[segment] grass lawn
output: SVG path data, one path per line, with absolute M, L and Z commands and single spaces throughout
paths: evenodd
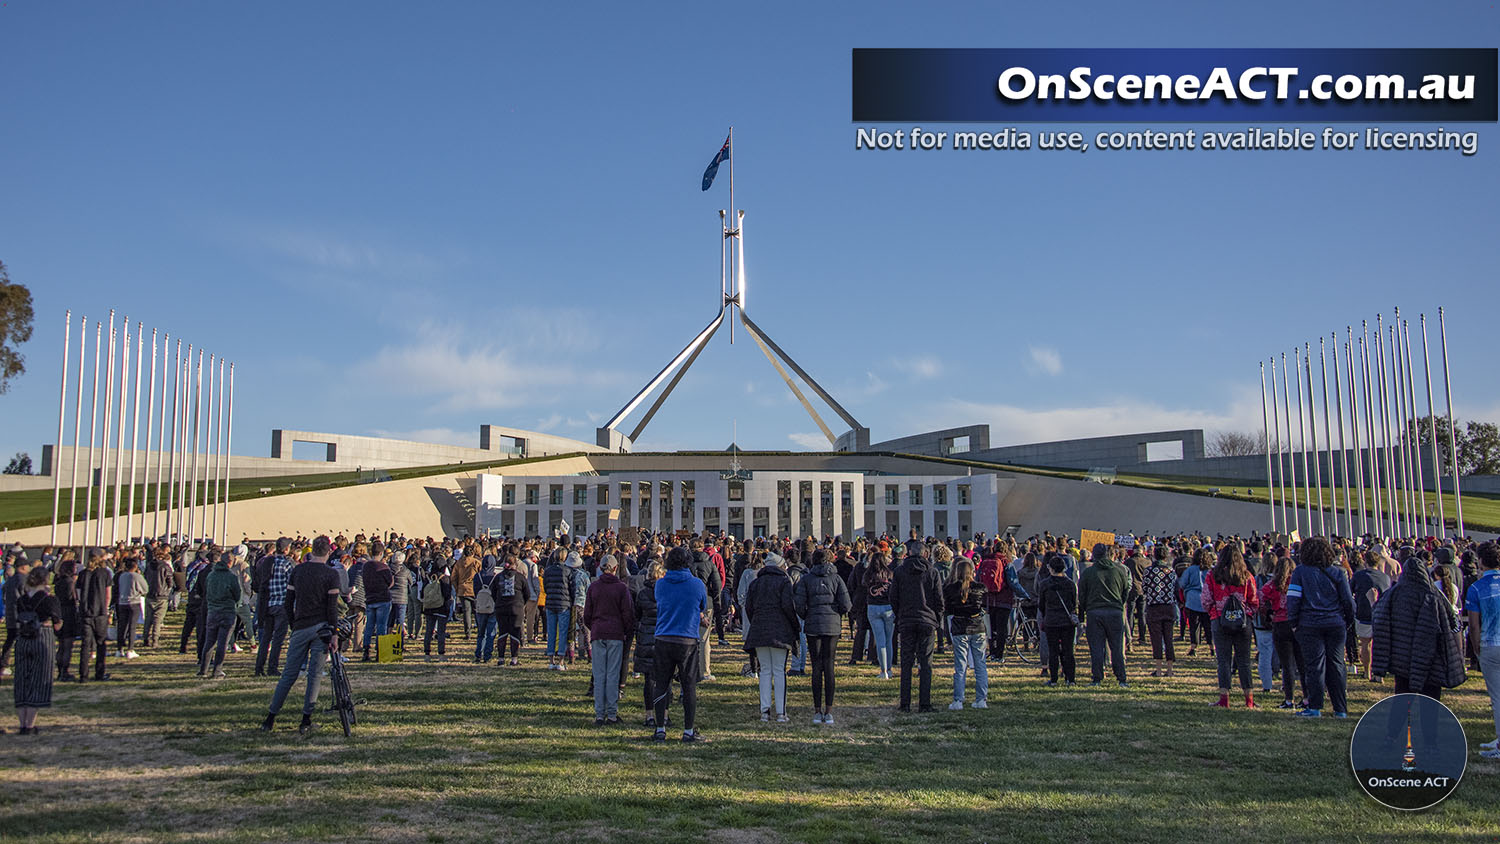
M 1151 679 L 1139 647 L 1131 657 L 1132 689 L 1043 688 L 1028 665 L 992 667 L 991 709 L 950 712 L 951 659 L 936 658 L 935 714 L 895 713 L 896 683 L 879 681 L 871 668 L 838 666 L 837 727 L 812 726 L 808 677 L 791 678 L 791 724 L 761 723 L 753 679 L 738 677 L 739 653 L 716 661 L 718 681 L 701 687 L 698 723 L 708 745 L 652 744 L 640 722 L 640 681 L 627 686 L 624 728 L 593 728 L 586 667 L 564 673 L 546 672 L 537 646 L 525 649 L 520 669 L 471 665 L 472 645 L 457 637 L 445 661 L 351 665 L 356 695 L 368 699 L 352 739 L 344 739 L 331 712 L 318 713 L 319 729 L 306 739 L 297 735 L 299 686 L 273 735 L 257 731 L 274 681 L 252 677 L 253 655 L 230 655 L 227 681 L 198 681 L 188 657 L 171 652 L 113 665 L 117 683 L 59 686 L 37 737 L 0 736 L 0 839 L 35 842 L 318 841 L 698 841 L 722 842 L 1049 841 L 1167 842 L 1189 840 L 1491 842 L 1500 836 L 1500 765 L 1472 757 L 1457 793 L 1433 810 L 1410 815 L 1385 809 L 1363 797 L 1349 771 L 1348 743 L 1356 720 L 1301 721 L 1277 710 L 1212 710 L 1213 664 L 1204 656 L 1182 660 L 1175 679 Z M 1447 698 L 1464 723 L 1471 745 L 1489 739 L 1492 726 L 1482 680 L 1476 675 Z M 1350 705 L 1355 718 L 1389 689 L 1354 678 Z

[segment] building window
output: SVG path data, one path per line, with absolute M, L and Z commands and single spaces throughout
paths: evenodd
M 560 485 L 554 485 L 550 488 L 549 495 L 549 505 L 558 506 L 563 503 L 563 491 Z
M 732 480 L 728 482 L 728 500 L 733 501 L 744 501 L 744 485 L 743 481 Z
M 885 495 L 885 502 L 887 506 L 897 506 L 899 503 L 899 492 L 897 487 L 893 485 L 886 485 L 884 489 Z
M 922 489 L 921 485 L 911 485 L 909 488 L 909 502 L 911 506 L 922 506 Z
M 528 505 L 537 505 L 539 502 L 539 490 L 537 485 L 528 485 L 526 488 L 526 496 L 525 503 Z M 534 535 L 534 526 L 530 526 L 528 535 Z
M 588 487 L 575 487 L 573 491 L 573 504 L 576 506 L 582 506 L 588 503 Z
M 947 503 L 946 487 L 941 485 L 935 485 L 934 488 L 933 502 L 935 506 L 945 506 Z
M 971 486 L 968 484 L 958 484 L 957 489 L 958 506 L 968 506 L 971 502 Z
M 504 485 L 502 493 L 502 505 L 513 505 L 515 502 L 515 485 Z
M 609 502 L 609 489 L 608 484 L 600 484 L 595 487 L 596 491 L 596 498 L 595 503 L 598 505 L 607 505 Z

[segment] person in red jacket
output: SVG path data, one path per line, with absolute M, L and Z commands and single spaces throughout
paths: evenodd
M 1216 655 L 1220 696 L 1214 706 L 1228 708 L 1232 673 L 1238 673 L 1247 708 L 1255 708 L 1251 684 L 1250 655 L 1252 635 L 1251 620 L 1259 605 L 1260 596 L 1255 579 L 1246 565 L 1237 542 L 1228 542 L 1218 552 L 1217 563 L 1204 579 L 1202 603 L 1209 616 Z
M 583 616 L 593 646 L 591 662 L 595 705 L 595 725 L 619 724 L 618 705 L 620 689 L 620 675 L 623 658 L 624 641 L 635 626 L 635 612 L 629 588 L 618 576 L 618 563 L 614 556 L 606 554 L 600 564 L 601 575 L 588 587 Z

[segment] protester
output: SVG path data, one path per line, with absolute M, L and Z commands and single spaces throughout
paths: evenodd
M 1066 555 L 1058 554 L 1049 558 L 1047 565 L 1050 574 L 1039 587 L 1039 605 L 1043 635 L 1047 643 L 1049 680 L 1047 686 L 1057 686 L 1060 668 L 1067 686 L 1072 686 L 1075 681 L 1074 637 L 1079 622 L 1077 614 L 1078 602 L 1077 587 L 1065 574 L 1067 567 Z
M 634 606 L 636 617 L 635 647 L 633 669 L 643 678 L 643 700 L 645 715 L 644 727 L 658 727 L 655 717 L 655 672 L 654 667 L 657 608 L 655 594 L 655 584 L 664 575 L 664 568 L 660 560 L 650 560 L 640 575 L 642 584 L 635 593 Z
M 424 656 L 430 660 L 433 640 L 436 638 L 439 656 L 445 655 L 446 640 L 448 636 L 447 627 L 455 611 L 455 596 L 449 571 L 445 566 L 430 574 L 427 582 L 422 591 L 422 610 L 425 621 L 423 637 Z
M 362 566 L 360 576 L 363 587 L 366 612 L 366 620 L 362 639 L 363 661 L 371 661 L 371 644 L 378 644 L 378 637 L 385 634 L 389 627 L 393 603 L 392 598 L 396 580 L 395 574 L 385 559 L 385 548 L 378 540 L 372 548 L 371 556 Z
M 173 587 L 175 570 L 171 558 L 170 552 L 164 549 L 159 549 L 151 555 L 149 565 L 145 573 L 146 586 L 143 639 L 143 648 L 159 648 L 161 631 Z
M 912 675 L 915 662 L 919 675 L 918 712 L 931 712 L 931 689 L 932 659 L 937 631 L 945 611 L 941 577 L 924 555 L 925 549 L 920 542 L 908 543 L 908 556 L 896 570 L 891 580 L 890 599 L 900 640 L 899 644 L 901 669 L 899 711 L 910 712 Z
M 211 676 L 215 679 L 223 679 L 226 675 L 222 668 L 228 641 L 236 621 L 236 608 L 241 596 L 241 582 L 218 551 L 209 551 L 208 556 L 211 567 L 205 576 L 204 597 L 207 614 L 206 643 L 200 654 L 197 677 Z M 209 652 L 213 652 L 211 673 L 210 671 Z
M 769 721 L 773 718 L 781 724 L 790 720 L 786 710 L 787 687 L 786 673 L 789 653 L 797 644 L 799 621 L 792 583 L 784 568 L 784 558 L 773 552 L 768 552 L 747 591 L 744 607 L 748 627 L 744 636 L 744 648 L 754 656 L 758 668 L 761 721 Z
M 1201 630 L 1210 651 L 1210 656 L 1214 656 L 1214 647 L 1209 627 L 1209 617 L 1202 607 L 1201 596 L 1203 581 L 1213 563 L 1213 552 L 1207 548 L 1199 548 L 1194 552 L 1191 565 L 1178 577 L 1178 588 L 1182 592 L 1188 623 L 1190 644 L 1187 656 L 1195 656 Z
M 505 651 L 508 642 L 510 651 L 509 665 L 518 667 L 523 622 L 527 608 L 534 600 L 528 576 L 517 567 L 520 561 L 515 552 L 508 552 L 505 556 L 503 569 L 493 577 L 488 586 L 494 608 L 498 643 L 496 657 L 497 666 L 506 664 Z
M 285 603 L 291 631 L 286 659 L 261 730 L 271 731 L 284 702 L 299 674 L 305 667 L 307 678 L 302 720 L 298 730 L 304 734 L 312 729 L 312 714 L 316 708 L 323 662 L 329 646 L 337 647 L 337 635 L 326 645 L 321 634 L 326 627 L 337 627 L 340 593 L 338 575 L 326 564 L 333 547 L 327 536 L 320 536 L 313 541 L 311 552 L 294 569 L 286 589 Z
M 1335 717 L 1347 718 L 1346 681 L 1344 663 L 1344 650 L 1347 623 L 1353 619 L 1353 602 L 1348 582 L 1329 541 L 1321 537 L 1311 537 L 1300 544 L 1300 563 L 1291 574 L 1287 590 L 1287 617 L 1296 635 L 1303 657 L 1308 706 L 1296 714 L 1302 717 L 1321 717 L 1325 691 L 1330 699 Z
M 260 609 L 255 676 L 280 675 L 280 658 L 289 627 L 289 619 L 286 606 L 286 590 L 294 567 L 289 556 L 291 539 L 283 537 L 277 540 L 274 552 L 262 557 L 256 564 L 255 573 L 256 591 Z
M 625 640 L 636 624 L 634 606 L 628 587 L 618 578 L 618 562 L 614 556 L 605 554 L 600 561 L 601 574 L 588 589 L 584 609 L 584 622 L 588 628 L 592 647 L 591 666 L 593 677 L 596 726 L 619 724 L 618 707 L 621 685 L 619 681 Z
M 60 682 L 72 682 L 77 680 L 71 670 L 73 645 L 80 633 L 76 586 L 78 573 L 78 564 L 73 551 L 67 548 L 54 570 L 52 594 L 59 604 L 61 624 L 56 631 L 56 679 Z
M 116 658 L 135 659 L 138 655 L 134 648 L 137 618 L 144 615 L 146 591 L 148 587 L 145 578 L 138 571 L 138 563 L 133 555 L 123 561 L 120 572 L 115 576 L 114 588 L 116 613 Z
M 1358 652 L 1364 676 L 1372 682 L 1379 682 L 1372 670 L 1373 638 L 1372 614 L 1374 605 L 1391 586 L 1391 578 L 1379 567 L 1382 561 L 1372 549 L 1356 556 L 1360 565 L 1353 575 L 1350 584 L 1355 606 L 1355 632 L 1358 643 Z
M 866 609 L 868 621 L 880 671 L 879 678 L 883 680 L 892 680 L 892 657 L 894 650 L 895 621 L 890 595 L 892 573 L 889 556 L 882 550 L 870 556 L 868 569 L 863 578 L 863 588 L 866 598 Z
M 1092 563 L 1080 576 L 1078 603 L 1082 610 L 1080 614 L 1085 625 L 1091 660 L 1091 686 L 1099 686 L 1103 679 L 1105 658 L 1108 653 L 1114 675 L 1121 688 L 1128 688 L 1124 648 L 1126 633 L 1124 613 L 1132 582 L 1129 572 L 1114 560 L 1112 546 L 1099 543 L 1094 546 L 1091 557 Z
M 802 621 L 804 634 L 807 638 L 812 671 L 812 688 L 814 708 L 813 723 L 832 726 L 834 722 L 832 712 L 835 684 L 834 674 L 836 644 L 843 626 L 843 619 L 850 611 L 852 604 L 846 584 L 829 561 L 826 550 L 818 549 L 813 552 L 811 569 L 793 588 L 794 607 Z
M 94 548 L 90 552 L 86 570 L 79 576 L 77 584 L 80 643 L 80 665 L 77 679 L 80 684 L 87 680 L 90 655 L 94 657 L 94 680 L 104 682 L 112 677 L 106 670 L 106 655 L 108 648 L 107 630 L 111 603 L 110 597 L 112 577 L 106 566 L 108 555 L 103 548 Z
M 1247 567 L 1238 543 L 1228 541 L 1218 551 L 1217 564 L 1203 581 L 1201 601 L 1209 617 L 1217 664 L 1219 697 L 1214 706 L 1228 709 L 1232 674 L 1238 674 L 1246 708 L 1256 708 L 1251 687 L 1250 654 L 1252 642 L 1251 619 L 1259 604 L 1259 593 L 1255 579 Z
M 1483 543 L 1477 548 L 1477 556 L 1482 572 L 1465 593 L 1465 606 L 1469 621 L 1469 638 L 1477 655 L 1491 705 L 1494 736 L 1491 740 L 1481 744 L 1481 757 L 1490 760 L 1500 759 L 1500 546 L 1492 541 Z
M 38 709 L 51 707 L 55 653 L 55 636 L 61 625 L 61 609 L 56 598 L 47 591 L 48 571 L 39 564 L 25 573 L 22 589 L 6 616 L 15 626 L 15 669 L 13 695 L 21 735 L 35 734 Z
M 944 607 L 949 616 L 950 635 L 954 652 L 953 697 L 949 710 L 962 710 L 964 706 L 967 674 L 972 670 L 975 681 L 974 709 L 988 709 L 989 678 L 986 664 L 985 615 L 988 587 L 977 580 L 973 561 L 961 556 L 955 561 L 952 579 L 943 588 Z
M 1459 641 L 1455 638 L 1458 628 L 1451 604 L 1430 579 L 1425 562 L 1418 556 L 1407 556 L 1399 581 L 1386 591 L 1372 608 L 1372 677 L 1394 676 L 1394 694 L 1415 693 L 1440 700 L 1442 688 L 1456 685 L 1463 680 L 1464 664 Z
M 1173 628 L 1178 616 L 1178 607 L 1176 599 L 1176 587 L 1177 577 L 1167 558 L 1167 551 L 1165 545 L 1157 545 L 1151 563 L 1142 572 L 1142 593 L 1144 604 L 1144 622 L 1150 641 L 1155 667 L 1151 673 L 1152 677 L 1169 677 L 1173 675 L 1175 656 L 1173 636 Z
M 667 713 L 672 699 L 671 686 L 674 677 L 680 684 L 684 718 L 682 739 L 685 743 L 705 740 L 695 727 L 698 662 L 697 651 L 701 630 L 710 612 L 707 587 L 688 570 L 693 561 L 692 551 L 677 545 L 666 556 L 666 574 L 654 586 L 657 609 L 657 621 L 654 637 L 654 671 L 656 728 L 652 739 L 664 742 Z

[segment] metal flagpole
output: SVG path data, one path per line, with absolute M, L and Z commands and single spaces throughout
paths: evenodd
M 1307 407 L 1312 463 L 1311 472 L 1316 485 L 1317 499 L 1318 531 L 1319 535 L 1328 536 L 1324 505 L 1321 461 L 1316 424 L 1316 399 L 1310 368 L 1310 344 L 1305 344 L 1303 363 L 1305 371 L 1308 403 Z M 1311 531 L 1311 518 L 1309 518 L 1309 528 Z M 1304 461 L 1308 460 L 1305 453 Z
M 1297 528 L 1300 521 L 1298 510 L 1299 506 L 1295 465 L 1295 453 L 1293 449 L 1290 421 L 1290 406 L 1288 384 L 1288 367 L 1286 357 L 1283 351 L 1281 372 L 1282 376 L 1282 409 L 1286 440 L 1285 448 L 1286 462 L 1283 468 L 1283 501 L 1285 507 L 1286 495 L 1286 476 L 1290 473 L 1291 481 L 1292 504 L 1290 514 L 1291 520 L 1288 535 Z M 1283 516 L 1284 525 L 1288 524 L 1286 512 Z
M 1345 526 L 1350 537 L 1356 536 L 1354 523 L 1349 474 L 1349 466 L 1344 435 L 1343 389 L 1339 371 L 1338 347 L 1336 333 L 1333 331 L 1334 377 L 1335 415 L 1337 420 L 1338 438 L 1338 470 L 1329 469 L 1335 481 L 1342 475 L 1342 486 L 1344 494 L 1345 514 Z M 1337 513 L 1337 495 L 1335 491 L 1334 509 Z M 1326 390 L 1326 368 L 1324 374 Z
M 1397 472 L 1401 485 L 1401 503 L 1404 513 L 1402 524 L 1408 538 L 1416 536 L 1415 510 L 1411 496 L 1412 479 L 1409 470 L 1409 432 L 1405 396 L 1403 368 L 1401 364 L 1401 349 L 1398 317 L 1388 329 L 1390 341 L 1390 362 L 1394 395 L 1392 406 L 1396 414 L 1395 422 L 1399 429 L 1396 455 L 1399 462 Z
M 101 431 L 102 447 L 99 487 L 99 506 L 96 523 L 96 545 L 104 545 L 104 517 L 107 512 L 106 496 L 108 488 L 109 441 L 112 428 L 114 348 L 117 338 L 114 322 L 114 313 L 112 309 L 109 326 L 109 345 L 106 357 L 105 390 L 105 415 Z
M 193 345 L 188 342 L 186 355 L 182 362 L 182 370 L 179 376 L 181 380 L 181 408 L 179 430 L 179 445 L 178 474 L 176 479 L 177 491 L 177 510 L 176 523 L 179 542 L 185 544 L 188 540 L 186 530 L 188 500 L 187 495 L 187 475 L 189 432 L 189 409 L 191 405 L 191 380 Z
M 97 456 L 98 403 L 99 376 L 101 366 L 102 338 L 103 322 L 96 322 L 96 335 L 93 384 L 91 400 L 91 420 L 88 485 L 84 515 L 83 538 L 85 543 L 89 542 L 91 535 L 89 531 L 91 517 L 94 513 L 93 508 L 93 495 L 95 487 L 94 474 L 94 466 Z M 98 544 L 96 536 L 94 544 Z M 86 558 L 81 554 L 81 559 Z
M 1465 528 L 1462 510 L 1460 475 L 1456 445 L 1456 424 L 1454 419 L 1448 354 L 1446 340 L 1445 313 L 1441 306 L 1438 311 L 1447 413 L 1450 432 L 1450 469 L 1452 476 L 1456 523 L 1455 533 L 1460 537 L 1465 536 Z
M 228 531 L 230 500 L 229 491 L 232 427 L 234 388 L 234 365 L 230 363 L 229 372 L 229 387 L 228 408 L 224 431 L 224 505 L 221 529 L 221 533 L 227 544 L 229 537 Z
M 158 536 L 156 529 L 159 525 L 159 483 L 156 488 L 157 498 L 151 503 L 152 521 L 152 531 L 148 534 L 146 526 L 147 520 L 147 502 L 153 489 L 151 483 L 152 473 L 151 468 L 152 452 L 151 447 L 153 427 L 155 422 L 157 358 L 158 346 L 158 329 L 153 328 L 153 338 L 147 403 L 148 415 L 146 437 L 146 451 L 141 482 L 142 488 L 141 536 Z M 160 448 L 157 448 L 157 463 L 160 467 Z
M 1437 424 L 1434 407 L 1429 347 L 1424 313 L 1420 315 L 1420 330 L 1423 348 L 1424 376 L 1427 398 L 1429 445 L 1431 452 L 1432 473 L 1435 492 L 1438 535 L 1440 539 L 1446 539 L 1446 527 L 1445 508 L 1442 495 L 1442 476 L 1436 428 Z
M 1384 361 L 1385 335 L 1382 316 L 1377 314 L 1377 327 L 1374 333 L 1374 342 L 1377 389 L 1379 400 L 1379 429 L 1382 458 L 1382 468 L 1385 478 L 1384 493 L 1386 509 L 1386 536 L 1393 541 L 1398 537 L 1397 523 L 1398 517 L 1396 494 L 1395 467 L 1390 445 L 1390 425 L 1388 399 L 1390 392 L 1388 388 Z
M 214 429 L 215 365 L 215 355 L 209 354 L 208 384 L 204 425 L 204 449 L 203 512 L 202 523 L 210 529 L 201 531 L 204 538 L 217 544 L 217 540 L 212 529 L 216 527 L 216 520 L 211 519 L 213 479 L 216 479 L 216 445 Z
M 82 395 L 84 372 L 86 365 L 86 338 L 88 318 L 84 315 L 81 319 L 79 348 L 78 375 L 76 380 L 74 437 L 70 486 L 70 515 L 68 527 L 68 546 L 72 548 L 74 539 L 74 525 L 76 521 L 76 497 L 77 475 L 80 445 Z
M 1353 448 L 1353 466 L 1357 487 L 1359 507 L 1359 537 L 1368 534 L 1367 505 L 1365 495 L 1365 482 L 1363 468 L 1363 456 L 1360 434 L 1360 415 L 1358 399 L 1359 393 L 1356 383 L 1356 376 L 1353 360 L 1352 326 L 1349 326 L 1346 335 L 1345 351 L 1350 417 L 1351 424 L 1350 429 Z
M 132 448 L 130 460 L 129 481 L 125 526 L 127 543 L 131 540 L 135 506 L 137 458 L 139 443 L 139 420 L 141 373 L 144 345 L 143 347 L 144 334 L 143 323 L 138 320 L 136 336 L 137 340 L 132 406 L 132 429 L 131 440 Z M 147 439 L 149 445 L 149 429 Z M 144 528 L 141 535 L 144 538 Z
M 166 489 L 167 495 L 165 525 L 167 534 L 176 534 L 177 478 L 177 445 L 179 437 L 179 419 L 181 387 L 182 349 L 182 340 L 180 336 L 176 344 L 172 369 L 173 388 L 171 430 L 169 442 L 170 447 L 166 455 L 168 463 L 166 475 Z M 163 403 L 166 399 L 165 378 L 164 378 Z M 166 424 L 165 411 L 162 422 Z
M 219 476 L 222 465 L 220 450 L 222 443 L 223 393 L 224 361 L 220 357 L 217 386 L 217 409 L 209 409 L 213 415 L 212 456 L 213 475 L 212 480 L 213 490 L 211 498 L 210 534 L 218 544 L 223 544 L 223 537 L 218 535 L 217 530 L 219 523 L 219 495 L 220 489 Z
M 1412 359 L 1412 348 L 1409 329 L 1409 319 L 1402 322 L 1402 341 L 1405 352 L 1405 382 L 1407 386 L 1407 401 L 1411 423 L 1412 446 L 1411 451 L 1412 473 L 1415 480 L 1413 491 L 1420 508 L 1423 535 L 1431 535 L 1427 509 L 1425 473 L 1421 459 L 1421 442 L 1419 429 Z
M 202 381 L 203 367 L 203 351 L 200 347 L 193 373 L 193 380 L 190 386 L 193 396 L 191 448 L 192 452 L 191 478 L 188 485 L 187 512 L 187 533 L 190 542 L 198 538 L 196 528 L 200 526 L 197 512 L 199 496 L 197 484 L 199 475 L 199 451 L 202 423 L 203 385 Z
M 1361 356 L 1362 361 L 1364 394 L 1366 411 L 1367 449 L 1367 459 L 1369 463 L 1371 497 L 1373 509 L 1373 529 L 1378 536 L 1389 536 L 1385 532 L 1386 507 L 1384 498 L 1383 469 L 1380 455 L 1376 424 L 1378 391 L 1372 377 L 1370 349 L 1366 321 L 1362 321 Z
M 49 469 L 54 478 L 54 501 L 50 539 L 50 544 L 57 545 L 58 523 L 60 512 L 60 465 L 65 413 L 71 325 L 71 309 L 65 311 L 65 326 L 63 359 L 61 379 L 58 424 L 58 432 Z
M 1271 401 L 1271 423 L 1275 432 L 1275 450 L 1274 472 L 1268 482 L 1274 482 L 1275 486 L 1271 490 L 1273 494 L 1279 493 L 1281 517 L 1281 532 L 1289 534 L 1290 530 L 1287 519 L 1286 506 L 1285 471 L 1282 465 L 1283 439 L 1281 432 L 1281 419 L 1276 390 L 1276 361 L 1274 354 L 1270 361 L 1271 365 L 1270 393 Z
M 1338 478 L 1333 460 L 1332 441 L 1332 430 L 1328 400 L 1328 373 L 1326 361 L 1326 348 L 1323 340 L 1320 336 L 1320 361 L 1323 407 L 1325 423 L 1324 430 L 1324 437 L 1330 504 L 1333 526 L 1333 535 L 1341 535 L 1338 508 Z
M 129 384 L 130 354 L 130 330 L 128 316 L 124 320 L 122 331 L 119 400 L 119 414 L 117 422 L 117 439 L 115 453 L 113 512 L 111 523 L 111 545 L 118 541 L 118 523 L 120 518 L 124 462 L 124 429 L 126 417 Z
M 1304 394 L 1302 382 L 1303 368 L 1301 357 L 1301 349 L 1294 349 L 1294 362 L 1296 366 L 1296 381 L 1298 397 L 1297 405 L 1299 422 L 1298 437 L 1298 449 L 1302 458 L 1302 493 L 1304 497 L 1307 526 L 1305 537 L 1313 535 L 1314 525 L 1312 509 L 1312 488 L 1307 453 L 1307 421 L 1303 405 Z
M 1274 483 L 1271 464 L 1270 449 L 1270 425 L 1268 415 L 1265 387 L 1265 366 L 1263 361 L 1260 365 L 1260 376 L 1262 400 L 1263 422 L 1263 436 L 1265 443 L 1265 451 L 1267 475 L 1266 480 L 1268 503 L 1270 510 L 1271 533 L 1276 534 L 1276 511 L 1274 495 L 1272 493 Z

